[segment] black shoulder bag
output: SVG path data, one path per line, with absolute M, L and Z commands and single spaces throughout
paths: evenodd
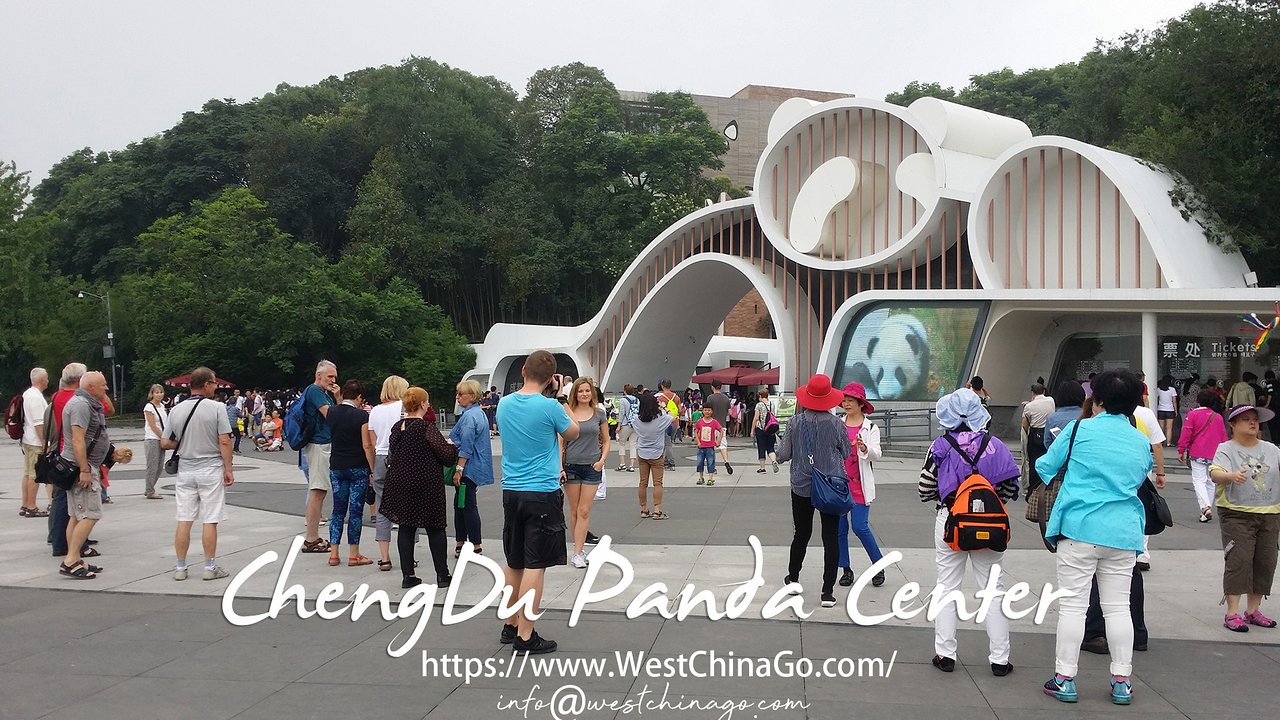
M 179 470 L 180 457 L 179 452 L 180 446 L 182 441 L 185 437 L 186 432 L 200 402 L 206 398 L 202 396 L 196 400 L 196 401 L 183 426 L 182 433 L 177 439 L 177 447 L 175 447 L 170 457 L 166 462 L 164 468 L 166 473 L 172 475 L 176 474 Z
M 51 402 L 45 413 L 45 440 L 42 451 L 36 462 L 36 482 L 48 484 L 68 492 L 78 480 L 80 469 L 76 463 L 63 457 L 60 451 L 58 443 L 50 443 L 54 433 L 49 431 L 53 426 L 53 407 Z M 100 438 L 105 426 L 101 424 L 92 439 L 87 441 L 86 449 L 90 451 Z M 61 426 L 57 434 L 61 439 Z

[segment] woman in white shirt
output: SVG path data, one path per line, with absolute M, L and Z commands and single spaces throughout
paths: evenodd
M 146 458 L 146 476 L 144 497 L 148 499 L 160 499 L 161 497 L 155 490 L 164 460 L 160 443 L 160 439 L 165 430 L 167 421 L 167 412 L 164 406 L 164 387 L 159 384 L 153 384 L 149 390 L 147 403 L 143 406 L 144 418 L 144 446 Z
M 375 539 L 378 545 L 380 558 L 377 564 L 380 571 L 390 571 L 393 567 L 390 559 L 391 519 L 375 510 L 382 505 L 382 497 L 387 471 L 387 462 L 392 427 L 403 417 L 402 397 L 409 386 L 404 378 L 393 375 L 385 378 L 380 394 L 381 403 L 369 412 L 367 431 L 372 437 L 375 450 L 375 463 L 371 477 L 375 495 L 375 504 L 373 510 L 375 517 Z M 412 568 L 407 568 L 407 575 L 413 575 Z
M 1178 393 L 1171 375 L 1164 375 L 1157 383 L 1157 417 L 1166 438 L 1174 438 L 1173 429 L 1174 421 L 1178 416 Z M 1163 445 L 1170 446 L 1174 443 L 1167 441 Z

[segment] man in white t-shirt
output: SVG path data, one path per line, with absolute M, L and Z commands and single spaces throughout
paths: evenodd
M 202 523 L 202 542 L 205 559 L 203 580 L 214 580 L 227 577 L 229 573 L 216 564 L 218 524 L 225 519 L 225 489 L 234 482 L 232 466 L 231 426 L 226 407 L 209 396 L 216 391 L 215 373 L 206 366 L 194 369 L 190 377 L 191 397 L 172 410 L 162 443 L 164 449 L 177 449 L 180 459 L 175 488 L 177 529 L 175 535 L 175 551 L 177 558 L 173 578 L 178 581 L 187 580 L 188 572 L 186 559 L 193 524 L 198 518 Z
M 22 394 L 23 420 L 23 430 L 21 442 L 24 459 L 22 482 L 22 502 L 19 515 L 25 517 L 48 517 L 49 513 L 37 507 L 38 492 L 35 477 L 35 464 L 43 448 L 45 437 L 44 418 L 48 405 L 43 393 L 48 385 L 48 375 L 45 369 L 37 367 L 30 371 L 31 386 Z M 50 495 L 52 491 L 52 485 L 48 486 Z

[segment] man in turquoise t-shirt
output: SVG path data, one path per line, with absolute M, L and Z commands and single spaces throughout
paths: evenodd
M 315 373 L 315 381 L 304 390 L 305 414 L 314 421 L 315 430 L 311 440 L 303 449 L 307 463 L 306 475 L 309 489 L 306 511 L 305 541 L 301 553 L 330 553 L 328 542 L 319 538 L 319 525 L 325 499 L 331 488 L 330 473 L 331 430 L 327 422 L 327 413 L 333 405 L 333 397 L 338 390 L 336 364 L 323 359 L 318 363 Z
M 504 511 L 503 545 L 506 558 L 505 581 L 515 600 L 533 591 L 532 613 L 538 611 L 546 568 L 566 564 L 565 523 L 560 482 L 561 461 L 558 435 L 570 442 L 579 436 L 579 427 L 559 402 L 542 394 L 547 389 L 553 396 L 560 390 L 561 378 L 555 374 L 556 364 L 552 354 L 540 350 L 530 354 L 523 367 L 524 385 L 519 391 L 504 398 L 497 408 L 498 425 L 502 428 L 503 507 Z M 502 644 L 514 643 L 516 652 L 547 653 L 557 649 L 557 643 L 537 636 L 528 613 L 522 609 L 515 624 L 504 624 L 501 635 Z

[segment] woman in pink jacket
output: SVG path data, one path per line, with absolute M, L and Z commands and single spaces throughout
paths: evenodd
M 1190 467 L 1193 485 L 1200 507 L 1199 522 L 1206 523 L 1211 521 L 1216 488 L 1209 475 L 1208 467 L 1219 445 L 1228 439 L 1221 413 L 1222 399 L 1209 388 L 1199 391 L 1196 401 L 1201 406 L 1189 412 L 1183 424 L 1178 443 L 1179 460 Z

